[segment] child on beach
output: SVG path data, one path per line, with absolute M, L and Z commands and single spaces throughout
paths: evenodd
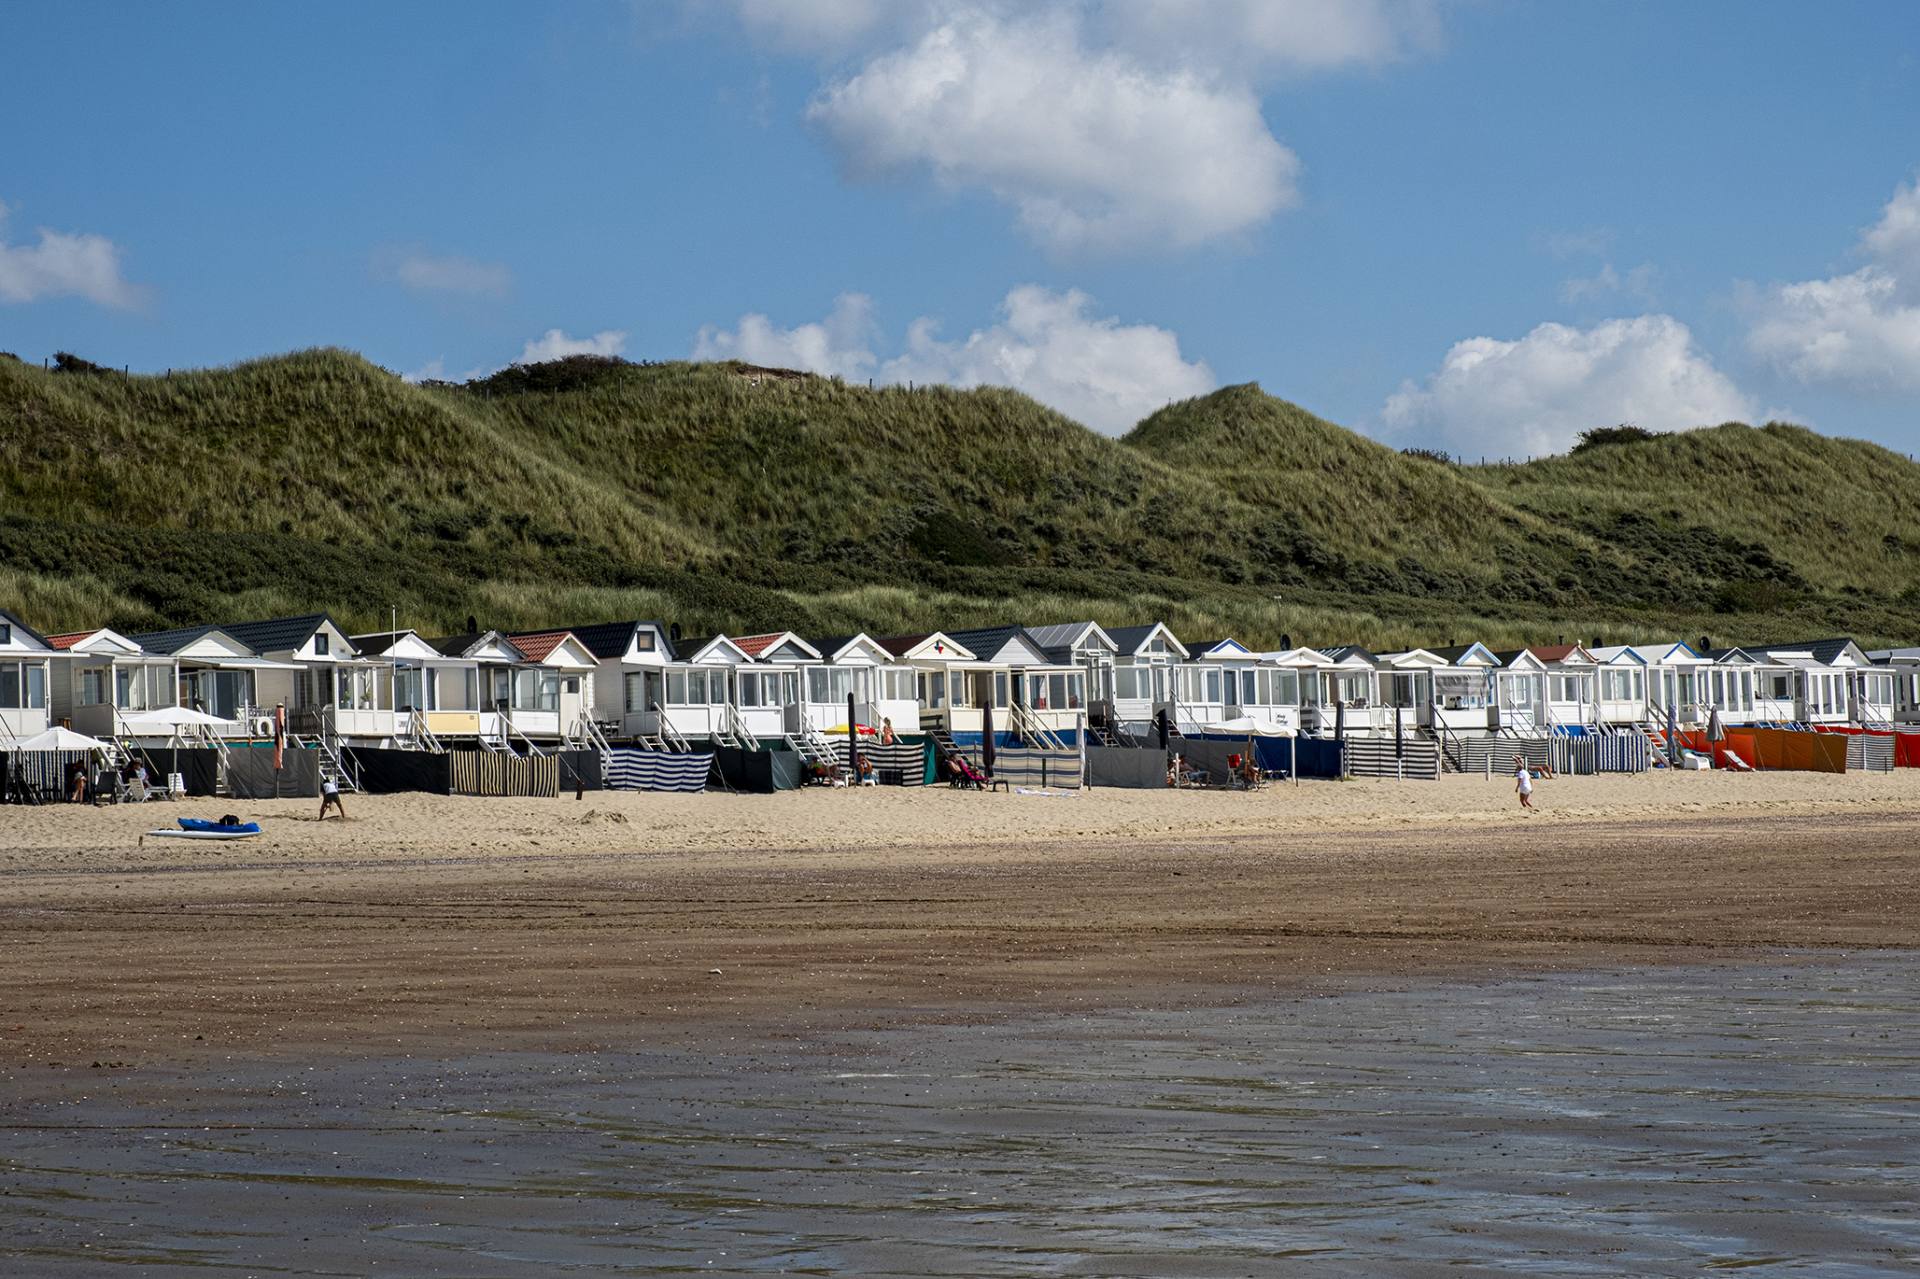
M 337 812 L 339 819 L 346 820 L 338 781 L 331 777 L 327 777 L 322 780 L 322 802 L 318 819 L 324 821 L 330 808 Z
M 1521 808 L 1531 811 L 1535 808 L 1530 800 L 1533 788 L 1532 774 L 1523 757 L 1516 756 L 1514 762 L 1516 770 L 1516 790 Z

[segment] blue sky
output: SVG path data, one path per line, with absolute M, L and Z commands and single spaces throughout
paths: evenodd
M 1920 6 L 1909 4 L 1540 4 L 1411 0 L 1097 0 L 1060 4 L 910 0 L 663 0 L 559 5 L 9 5 L 0 26 L 14 57 L 1 81 L 0 347 L 34 360 L 61 349 L 138 369 L 218 364 L 309 345 L 343 345 L 408 375 L 458 376 L 575 349 L 636 357 L 735 356 L 864 378 L 1008 383 L 1110 432 L 1171 399 L 1246 380 L 1387 440 L 1485 456 L 1557 451 L 1580 429 L 1626 420 L 1661 429 L 1774 415 L 1920 452 Z

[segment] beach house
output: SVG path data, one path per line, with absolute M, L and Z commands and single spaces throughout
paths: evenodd
M 1465 645 L 1412 649 L 1380 656 L 1383 670 L 1413 676 L 1420 726 L 1439 738 L 1454 735 L 1481 736 L 1491 732 L 1495 722 L 1493 675 L 1500 667 L 1499 659 L 1483 644 L 1476 642 Z
M 1250 719 L 1268 729 L 1292 733 L 1300 731 L 1299 680 L 1298 670 L 1264 662 L 1261 655 L 1232 638 L 1186 644 L 1194 665 L 1221 670 L 1225 703 L 1222 714 L 1227 721 Z
M 1036 637 L 1019 625 L 1008 625 L 925 636 L 891 637 L 880 641 L 886 649 L 921 673 L 920 723 L 924 730 L 948 735 L 957 745 L 978 746 L 987 708 L 992 708 L 994 734 L 1006 745 L 1017 739 L 1047 746 L 1077 744 L 1086 724 L 1086 669 L 1076 664 L 1054 660 Z M 929 688 L 943 677 L 943 688 Z
M 1529 648 L 1497 652 L 1493 654 L 1500 664 L 1492 675 L 1494 692 L 1493 705 L 1495 731 L 1526 737 L 1548 736 L 1554 725 L 1548 694 L 1549 672 L 1547 664 Z
M 392 666 L 395 736 L 400 742 L 423 749 L 470 748 L 478 745 L 499 746 L 498 726 L 487 722 L 487 697 L 494 684 L 493 671 L 509 669 L 524 658 L 499 631 L 490 631 L 435 638 L 424 637 L 412 630 L 355 635 L 349 638 L 360 655 L 370 660 L 383 660 Z
M 119 740 L 131 739 L 154 744 L 177 737 L 181 725 L 166 721 L 165 714 L 179 709 L 178 662 L 172 655 L 147 653 L 135 641 L 108 628 L 45 637 L 52 651 L 49 707 L 53 721 L 66 723 L 76 732 L 100 738 Z
M 1384 693 L 1392 686 L 1381 658 L 1361 645 L 1346 644 L 1316 651 L 1327 660 L 1314 672 L 1312 689 L 1308 693 L 1311 727 L 1324 737 L 1338 733 L 1359 737 L 1392 732 L 1395 706 Z M 1414 727 L 1418 716 L 1408 717 L 1414 707 L 1410 701 L 1400 708 L 1403 730 Z
M 1597 660 L 1583 644 L 1559 642 L 1552 645 L 1533 645 L 1527 650 L 1543 665 L 1545 689 L 1544 709 L 1546 721 L 1543 727 L 1550 733 L 1597 727 L 1596 682 Z
M 53 650 L 46 640 L 10 611 L 0 610 L 0 749 L 5 749 L 14 741 L 44 732 L 50 726 L 48 696 L 51 679 L 50 661 Z
M 597 730 L 592 727 L 593 682 L 598 665 L 597 657 L 568 630 L 550 630 L 507 635 L 508 641 L 523 657 L 511 670 L 510 679 L 495 671 L 491 708 L 503 718 L 498 726 L 510 742 L 518 741 L 522 746 L 585 745 L 596 742 Z
M 1868 653 L 1869 660 L 1892 677 L 1894 688 L 1894 721 L 1899 726 L 1920 726 L 1920 646 L 1878 650 Z
M 220 627 L 205 625 L 132 635 L 129 639 L 145 653 L 170 657 L 176 663 L 179 704 L 224 720 L 229 727 L 211 730 L 226 737 L 269 737 L 274 733 L 273 714 L 275 705 L 291 696 L 293 678 L 301 669 L 293 663 L 271 660 Z
M 1714 663 L 1705 673 L 1704 692 L 1709 708 L 1719 713 L 1723 726 L 1754 726 L 1790 723 L 1795 717 L 1795 671 L 1789 666 L 1770 662 L 1762 654 L 1736 647 L 1710 647 L 1703 645 L 1701 649 Z
M 1595 662 L 1596 702 L 1596 725 L 1604 731 L 1643 727 L 1650 722 L 1648 669 L 1645 658 L 1633 647 L 1622 645 L 1593 645 L 1588 648 Z
M 889 724 L 896 733 L 919 733 L 918 673 L 911 664 L 900 659 L 878 640 L 862 632 L 854 635 L 814 639 L 810 646 L 822 656 L 817 662 L 802 664 L 806 716 L 825 733 L 844 735 L 847 725 L 847 698 L 853 697 L 857 725 L 877 730 Z
M 1894 723 L 1894 686 L 1891 672 L 1876 666 L 1853 640 L 1846 638 L 1832 638 L 1805 642 L 1761 645 L 1758 650 L 1770 664 L 1792 668 L 1795 698 L 1794 721 L 1811 726 L 1854 726 L 1885 729 Z

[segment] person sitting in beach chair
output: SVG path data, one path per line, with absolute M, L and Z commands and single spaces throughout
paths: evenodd
M 986 790 L 988 780 L 984 773 L 974 767 L 965 756 L 956 753 L 948 756 L 952 771 L 951 785 L 956 788 Z
M 874 767 L 870 759 L 865 752 L 856 752 L 854 758 L 855 765 L 854 770 L 857 783 L 862 786 L 877 786 L 877 775 Z

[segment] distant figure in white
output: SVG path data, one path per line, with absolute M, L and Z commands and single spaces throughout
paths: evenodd
M 336 811 L 341 820 L 346 819 L 338 782 L 333 777 L 322 778 L 321 795 L 322 802 L 318 820 L 324 821 L 330 808 Z
M 1523 757 L 1516 756 L 1514 762 L 1516 770 L 1516 790 L 1521 808 L 1531 811 L 1534 809 L 1531 799 L 1533 784 L 1532 774 Z

